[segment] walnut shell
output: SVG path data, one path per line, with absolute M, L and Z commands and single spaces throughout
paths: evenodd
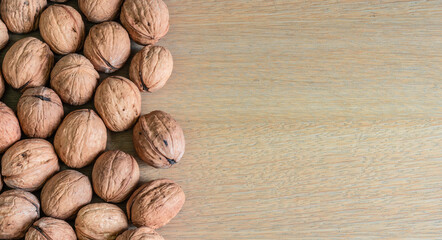
M 94 26 L 90 30 L 85 42 L 84 49 L 84 54 L 91 62 L 98 71 L 108 73 L 114 72 L 122 67 L 130 56 L 131 47 L 129 35 L 121 25 L 115 22 L 105 22 Z
M 114 239 L 122 232 L 128 228 L 128 223 L 127 218 L 123 211 L 117 206 L 112 204 L 104 203 L 96 203 L 94 204 L 90 204 L 82 208 L 78 213 L 77 217 L 75 221 L 75 227 L 77 235 L 79 240 L 100 239 Z
M 158 233 L 154 230 L 150 228 L 146 227 L 142 227 L 140 228 L 127 230 L 117 237 L 116 240 L 164 240 L 164 238 Z
M 21 131 L 18 119 L 12 109 L 10 109 L 7 105 L 0 101 L 0 153 L 2 153 L 21 138 Z
M 166 35 L 169 29 L 169 12 L 166 4 L 161 0 L 126 0 L 122 6 L 120 18 L 122 24 L 127 30 L 134 41 L 140 44 L 145 45 L 154 44 L 159 41 L 162 37 Z
M 23 90 L 26 88 L 45 85 L 48 79 L 52 67 L 54 63 L 54 56 L 47 44 L 33 37 L 28 37 L 15 42 L 7 52 L 4 58 L 2 66 L 3 74 L 6 82 L 14 88 L 16 89 Z
M 141 109 L 141 96 L 139 91 L 133 82 L 123 77 L 113 76 L 105 79 L 98 87 L 94 99 L 95 108 L 109 129 L 115 132 L 125 131 L 134 125 L 140 115 Z
M 131 193 L 135 189 L 139 179 L 140 173 L 138 164 L 135 159 L 131 155 L 121 151 L 109 151 L 104 153 L 96 160 L 92 173 L 92 177 L 93 187 L 97 195 L 107 202 L 119 203 L 124 201 Z
M 140 51 L 136 54 L 132 60 L 130 67 L 130 79 L 136 84 L 140 91 L 149 92 L 154 92 L 162 88 L 166 83 L 172 73 L 173 67 L 173 59 L 171 54 L 169 50 L 163 47 L 159 46 L 146 46 Z
M 88 177 L 77 171 L 73 170 L 65 170 L 57 174 L 47 181 L 41 192 L 41 203 L 43 212 L 48 216 L 60 219 L 68 219 L 78 212 L 79 209 L 89 203 L 92 198 L 92 187 Z
M 63 102 L 73 105 L 83 105 L 92 99 L 95 89 L 98 84 L 99 75 L 90 61 L 84 56 L 77 54 L 70 54 L 58 60 L 51 73 L 51 79 L 50 83 L 52 88 L 59 94 Z
M 36 30 L 38 27 L 38 23 L 41 12 L 45 8 L 47 4 L 47 0 L 1 0 L 0 10 L 1 16 L 10 31 L 16 33 L 27 33 Z
M 79 0 L 78 3 L 80 9 L 89 21 L 97 23 L 111 20 L 115 19 L 118 13 L 123 2 L 123 0 Z
M 31 193 L 16 189 L 3 192 L 0 196 L 0 239 L 16 239 L 24 237 L 26 232 L 31 225 L 36 220 L 40 217 L 40 204 L 37 198 Z
M 66 222 L 62 220 L 57 219 L 48 217 L 44 217 L 35 222 L 29 229 L 25 236 L 25 240 L 55 240 L 59 239 L 68 240 L 77 240 L 75 232 L 71 226 Z
M 41 36 L 54 52 L 58 54 L 66 54 L 75 52 L 81 50 L 85 36 L 85 27 L 81 15 L 72 7 L 66 5 L 56 4 L 48 7 L 41 15 L 39 27 Z
M 72 168 L 81 168 L 86 166 L 93 162 L 100 153 L 105 150 L 107 141 L 107 130 L 101 118 L 92 110 L 86 109 L 78 110 L 72 112 L 66 116 L 56 133 L 54 139 L 54 147 L 60 158 L 65 164 Z
M 2 97 L 5 91 L 5 87 L 6 89 L 4 82 L 3 77 L 1 73 L 1 70 L 0 72 L 0 98 Z
M 2 20 L 0 20 L 0 50 L 4 48 L 8 42 L 9 41 L 9 37 L 8 30 L 6 26 Z
M 127 213 L 129 218 L 136 227 L 145 226 L 153 229 L 157 229 L 165 225 L 178 214 L 185 202 L 185 194 L 179 185 L 168 179 L 159 179 L 147 183 L 143 185 L 134 192 L 127 203 Z
M 63 3 L 69 1 L 67 0 L 50 0 L 50 1 L 59 3 Z
M 141 116 L 133 130 L 133 141 L 135 149 L 140 158 L 151 166 L 158 168 L 168 168 L 180 161 L 185 151 L 185 140 L 182 128 L 179 125 L 172 117 L 171 115 L 161 111 L 154 111 L 146 115 Z

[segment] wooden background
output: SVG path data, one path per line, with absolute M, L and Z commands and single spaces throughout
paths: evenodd
M 373 1 L 341 0 L 314 1 L 296 0 L 166 0 L 171 14 L 171 31 L 159 44 L 168 47 L 175 58 L 174 74 L 165 88 L 155 94 L 143 94 L 143 114 L 159 108 L 170 113 L 184 126 L 187 143 L 186 153 L 181 163 L 168 170 L 156 170 L 140 162 L 143 181 L 165 177 L 178 181 L 187 195 L 187 201 L 181 213 L 168 225 L 158 231 L 167 239 L 286 239 L 383 238 L 442 239 L 442 1 L 377 0 Z M 134 154 L 130 131 L 122 133 L 110 133 L 108 149 L 120 149 Z M 19 93 L 9 89 L 3 100 L 14 108 Z M 127 67 L 115 73 L 127 76 Z M 81 170 L 89 173 L 91 167 Z M 13 35 L 13 40 L 23 36 Z

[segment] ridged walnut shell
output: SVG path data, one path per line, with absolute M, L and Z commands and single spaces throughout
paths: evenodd
M 44 217 L 35 222 L 29 229 L 25 236 L 25 240 L 77 240 L 75 232 L 71 226 L 66 222 L 62 220 L 57 219 L 48 217 Z
M 133 130 L 133 141 L 135 149 L 140 158 L 151 166 L 158 168 L 169 168 L 180 161 L 185 151 L 185 140 L 183 130 L 170 114 L 160 111 L 154 111 L 146 115 L 141 116 L 138 121 Z
M 85 26 L 80 13 L 73 8 L 66 5 L 56 4 L 50 6 L 41 14 L 39 28 L 40 26 L 40 33 L 42 37 L 55 53 L 60 54 L 66 54 L 78 51 L 82 48 L 85 35 Z
M 38 28 L 39 18 L 42 11 L 47 5 L 47 0 L 1 0 L 0 10 L 1 16 L 10 31 L 16 33 L 27 33 L 35 30 Z
M 6 26 L 2 20 L 0 20 L 0 50 L 4 48 L 8 42 L 9 41 L 9 37 L 8 30 Z
M 2 97 L 5 91 L 5 87 L 6 89 L 4 82 L 3 77 L 1 73 L 1 70 L 0 72 L 0 98 Z
M 121 6 L 124 0 L 78 0 L 78 4 L 80 9 L 90 22 L 98 23 L 100 22 L 109 21 L 115 19 L 119 12 Z
M 36 220 L 40 217 L 40 204 L 37 198 L 32 194 L 28 192 L 21 190 L 11 190 L 3 192 L 0 196 L 0 239 L 14 239 L 23 238 L 26 232 L 31 225 Z
M 103 119 L 106 125 L 111 131 L 118 132 L 125 131 L 134 125 L 141 113 L 141 96 L 139 91 L 135 84 L 125 77 L 113 76 L 105 79 L 98 87 L 95 95 L 94 102 L 96 110 Z
M 54 139 L 54 147 L 60 158 L 65 164 L 72 168 L 81 168 L 91 164 L 100 153 L 105 150 L 107 141 L 107 130 L 101 118 L 92 110 L 86 109 L 78 110 L 72 112 L 66 116 L 56 133 Z
M 158 233 L 154 230 L 150 228 L 146 227 L 142 227 L 140 228 L 127 230 L 117 237 L 116 240 L 164 240 L 164 238 Z
M 75 170 L 65 170 L 57 174 L 47 181 L 41 192 L 41 203 L 43 212 L 48 216 L 64 220 L 69 218 L 78 212 L 78 210 L 90 202 L 92 198 L 92 186 L 87 176 Z
M 96 25 L 91 28 L 85 41 L 84 50 L 84 54 L 92 63 L 97 71 L 108 73 L 114 72 L 122 67 L 130 56 L 131 47 L 129 35 L 126 31 L 120 24 L 110 21 L 112 22 L 106 22 Z
M 124 152 L 118 150 L 116 151 L 109 151 L 102 154 L 96 161 L 92 173 L 92 177 L 93 187 L 97 195 L 107 202 L 119 203 L 128 198 L 131 193 L 136 187 L 140 176 L 139 167 L 134 157 Z
M 122 232 L 128 228 L 128 223 L 127 218 L 124 212 L 117 206 L 112 204 L 104 203 L 96 203 L 94 204 L 90 204 L 82 208 L 78 213 L 77 217 L 75 221 L 75 227 L 77 235 L 79 240 L 102 239 L 114 239 Z
M 0 101 L 0 153 L 2 153 L 7 150 L 7 149 L 21 138 L 21 131 L 18 119 L 12 109 L 10 109 L 7 105 Z
M 73 105 L 83 105 L 92 99 L 95 90 L 98 83 L 99 75 L 90 61 L 84 56 L 77 54 L 69 54 L 58 61 L 55 65 L 51 73 L 51 79 L 50 83 L 52 88 L 58 93 L 63 102 Z
M 127 213 L 129 218 L 136 227 L 145 226 L 153 229 L 157 229 L 165 225 L 178 214 L 185 202 L 185 194 L 179 185 L 168 179 L 160 179 L 149 182 L 143 185 L 134 192 L 127 203 Z
M 126 0 L 123 5 L 121 11 L 120 20 L 129 33 L 132 39 L 139 44 L 146 45 L 154 44 L 159 41 L 162 37 L 166 35 L 169 29 L 169 13 L 167 5 L 161 0 Z
M 45 85 L 47 81 L 54 63 L 54 56 L 47 44 L 33 37 L 27 37 L 16 42 L 7 52 L 3 61 L 2 68 L 5 81 L 15 89 L 23 90 L 26 88 Z

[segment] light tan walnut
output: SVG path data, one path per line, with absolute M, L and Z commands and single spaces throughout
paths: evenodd
M 8 30 L 6 26 L 2 20 L 0 20 L 0 50 L 4 48 L 8 42 L 9 41 L 9 37 Z
M 164 238 L 158 233 L 154 230 L 150 228 L 146 227 L 142 227 L 140 228 L 127 230 L 117 237 L 116 240 L 164 240 Z
M 109 21 L 115 19 L 119 12 L 121 6 L 124 0 L 79 0 L 78 3 L 80 9 L 89 21 L 97 23 L 100 22 Z
M 47 4 L 47 0 L 1 0 L 0 10 L 1 16 L 10 31 L 16 33 L 28 33 L 37 29 L 41 12 L 45 8 Z
M 21 131 L 18 119 L 12 109 L 10 109 L 7 105 L 0 101 L 0 153 L 2 153 L 7 150 L 7 149 L 21 138 Z
M 71 226 L 66 222 L 62 220 L 57 219 L 48 217 L 44 217 L 35 222 L 29 229 L 25 236 L 25 240 L 59 240 L 57 239 L 64 240 L 76 240 L 77 238 L 75 232 Z

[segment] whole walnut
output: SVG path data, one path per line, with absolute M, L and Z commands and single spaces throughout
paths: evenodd
M 66 116 L 56 133 L 54 139 L 54 147 L 60 158 L 65 164 L 72 168 L 81 168 L 86 166 L 93 162 L 100 153 L 105 150 L 107 141 L 107 130 L 102 120 L 93 110 L 87 109 L 80 110 L 77 110 L 72 112 Z
M 3 192 L 0 196 L 0 239 L 14 239 L 23 238 L 26 232 L 31 225 L 36 220 L 40 217 L 40 204 L 37 198 L 32 194 L 28 192 L 21 190 L 11 190 Z
M 55 240 L 59 239 L 68 240 L 77 240 L 75 232 L 71 226 L 66 222 L 62 220 L 57 219 L 48 217 L 44 217 L 35 222 L 29 229 L 25 236 L 25 240 Z
M 126 0 L 122 6 L 120 18 L 122 24 L 128 31 L 132 39 L 139 44 L 145 45 L 154 44 L 159 41 L 162 37 L 166 35 L 169 29 L 169 12 L 166 4 L 161 0 Z
M 0 153 L 2 153 L 7 150 L 7 149 L 21 138 L 21 131 L 18 119 L 12 109 L 10 109 L 7 105 L 0 101 Z
M 80 9 L 89 21 L 97 23 L 111 20 L 115 19 L 124 0 L 79 0 L 78 3 Z
M 140 115 L 141 109 L 141 96 L 139 91 L 135 84 L 128 79 L 119 76 L 107 77 L 98 87 L 94 99 L 95 108 L 109 129 L 115 132 L 125 131 L 134 125 Z
M 66 5 L 56 4 L 48 7 L 41 15 L 39 27 L 40 27 L 40 33 L 42 37 L 55 53 L 60 54 L 66 54 L 78 51 L 82 48 L 85 35 L 85 26 L 80 13 L 73 8 Z
M 119 24 L 115 22 L 106 22 L 93 26 L 90 30 L 85 42 L 84 49 L 84 54 L 92 63 L 97 70 L 101 72 L 110 73 L 114 72 L 123 66 L 129 57 L 131 49 L 130 39 L 128 34 L 124 28 Z
M 44 87 L 36 87 L 34 88 L 28 88 L 20 98 L 17 107 L 17 115 L 24 134 L 33 138 L 46 138 L 52 135 L 58 127 L 64 115 L 63 105 L 57 94 L 51 89 Z
M 6 26 L 2 20 L 0 20 L 0 50 L 4 48 L 8 42 L 9 41 L 9 37 L 8 30 Z
M 82 105 L 91 100 L 98 82 L 100 76 L 91 63 L 86 57 L 78 54 L 69 54 L 58 61 L 55 65 L 51 73 L 51 79 L 50 83 L 52 88 L 59 94 L 63 102 L 73 105 Z
M 1 172 L 6 185 L 12 188 L 16 188 L 28 191 L 34 191 L 40 188 L 46 180 L 59 170 L 58 158 L 51 143 L 42 139 L 26 139 L 16 143 L 6 151 L 2 158 L 1 164 L 2 168 Z
M 92 198 L 92 186 L 87 176 L 75 170 L 65 170 L 60 172 L 48 180 L 41 192 L 41 203 L 43 212 L 48 216 L 60 219 L 68 219 L 78 212 L 79 209 L 89 203 Z
M 27 33 L 36 30 L 38 27 L 39 18 L 42 10 L 46 7 L 48 1 L 44 0 L 1 0 L 0 10 L 1 16 L 10 31 L 16 33 Z
M 48 45 L 34 37 L 27 37 L 18 41 L 7 51 L 3 61 L 2 68 L 5 81 L 15 89 L 23 90 L 26 88 L 45 85 L 48 79 L 52 67 L 54 63 L 54 56 Z
M 146 46 L 140 51 L 136 54 L 132 60 L 130 67 L 130 79 L 136 84 L 138 88 L 142 91 L 154 92 L 162 88 L 166 83 L 172 73 L 173 67 L 173 59 L 171 54 L 169 50 L 163 47 L 159 46 Z
M 164 240 L 164 238 L 158 233 L 154 230 L 150 228 L 146 227 L 142 227 L 140 228 L 127 230 L 117 237 L 116 240 Z
M 171 115 L 161 111 L 154 111 L 146 115 L 141 116 L 133 130 L 133 141 L 135 149 L 140 158 L 151 166 L 158 168 L 168 168 L 180 161 L 185 151 L 185 140 L 182 128 L 179 125 L 172 117 Z
M 0 98 L 2 97 L 5 91 L 5 87 L 6 89 L 4 82 L 1 72 L 0 70 Z
M 128 228 L 128 223 L 127 218 L 124 212 L 117 206 L 112 204 L 104 203 L 96 203 L 94 204 L 90 204 L 82 208 L 78 213 L 77 217 L 75 221 L 75 227 L 77 235 L 79 240 L 102 239 L 114 239 L 122 232 Z
M 165 225 L 178 214 L 185 202 L 185 194 L 179 185 L 168 179 L 159 179 L 147 183 L 143 185 L 134 192 L 127 203 L 127 213 L 129 218 L 136 227 L 145 226 L 153 229 L 157 229 Z

